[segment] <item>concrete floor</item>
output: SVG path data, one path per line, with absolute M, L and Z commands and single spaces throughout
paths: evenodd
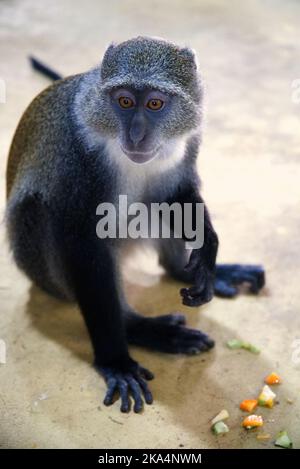
M 130 302 L 144 314 L 154 315 L 176 310 L 186 313 L 190 325 L 203 329 L 216 339 L 217 346 L 212 352 L 192 358 L 168 356 L 132 348 L 132 355 L 157 375 L 151 386 L 156 401 L 140 415 L 122 415 L 116 403 L 111 409 L 102 405 L 104 383 L 91 366 L 91 348 L 82 320 L 76 308 L 57 302 L 31 287 L 26 278 L 16 269 L 8 252 L 2 222 L 0 249 L 0 337 L 7 343 L 7 363 L 0 366 L 0 446 L 35 448 L 116 448 L 124 447 L 177 448 L 227 448 L 272 447 L 277 430 L 287 429 L 296 447 L 300 447 L 300 374 L 299 351 L 293 349 L 294 340 L 300 337 L 299 254 L 300 146 L 300 106 L 291 101 L 291 82 L 300 77 L 300 3 L 289 0 L 230 2 L 220 0 L 126 1 L 72 0 L 56 1 L 2 0 L 0 7 L 0 77 L 5 80 L 7 88 L 7 104 L 0 104 L 0 148 L 1 214 L 5 206 L 4 185 L 6 158 L 13 133 L 22 112 L 31 99 L 49 83 L 29 68 L 26 56 L 31 53 L 52 64 L 65 75 L 85 70 L 99 61 L 108 43 L 141 34 L 163 36 L 183 44 L 189 44 L 196 50 L 206 85 L 206 106 L 203 144 L 199 162 L 204 194 L 221 240 L 220 261 L 262 262 L 267 270 L 267 288 L 257 297 L 245 295 L 231 301 L 216 299 L 198 310 L 182 307 L 178 292 L 180 284 L 159 275 L 152 257 L 137 255 L 138 262 L 132 262 L 127 287 Z M 256 396 L 263 383 L 263 377 L 272 370 L 279 371 L 285 381 L 278 389 L 279 404 L 272 410 L 262 409 L 261 414 L 266 418 L 265 431 L 273 437 L 267 442 L 257 441 L 255 432 L 249 434 L 241 428 L 242 413 L 238 403 L 245 398 Z M 217 438 L 211 434 L 209 420 L 223 408 L 228 409 L 230 431 L 226 436 Z M 244 351 L 229 351 L 224 344 L 226 340 L 238 337 L 251 341 L 262 348 L 259 357 Z

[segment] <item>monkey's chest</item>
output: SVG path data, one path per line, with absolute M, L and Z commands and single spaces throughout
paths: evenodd
M 161 174 L 158 172 L 147 171 L 146 169 L 142 170 L 138 167 L 134 167 L 131 172 L 127 172 L 120 177 L 117 190 L 116 191 L 117 196 L 123 195 L 127 197 L 128 204 L 133 204 L 137 203 L 148 204 L 156 201 L 164 197 L 164 195 L 167 191 L 170 182 L 165 174 Z
M 121 239 L 134 240 L 147 239 L 151 238 L 151 233 L 155 231 L 155 228 L 158 223 L 157 217 L 153 216 L 154 212 L 154 207 L 157 202 L 165 200 L 166 186 L 167 182 L 163 176 L 158 174 L 155 179 L 148 175 L 140 171 L 137 178 L 132 176 L 122 180 L 116 194 L 115 205 L 117 220 L 117 230 L 121 235 Z

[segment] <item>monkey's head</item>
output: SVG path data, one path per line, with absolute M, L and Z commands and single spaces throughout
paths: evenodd
M 116 45 L 110 45 L 105 54 L 101 65 L 99 82 L 96 86 L 98 92 L 91 101 L 93 109 L 88 118 L 93 129 L 118 142 L 120 147 L 130 160 L 139 163 L 144 163 L 164 153 L 164 149 L 170 142 L 189 134 L 198 127 L 201 114 L 201 86 L 194 54 L 190 48 L 182 48 L 166 41 L 154 38 L 139 37 Z

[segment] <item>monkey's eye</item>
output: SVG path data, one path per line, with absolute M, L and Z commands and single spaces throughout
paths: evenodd
M 128 109 L 134 106 L 134 103 L 132 99 L 128 97 L 124 96 L 121 96 L 118 100 L 120 106 L 125 109 Z
M 164 103 L 161 99 L 151 99 L 147 102 L 146 107 L 149 109 L 153 111 L 155 111 L 159 110 L 163 107 Z

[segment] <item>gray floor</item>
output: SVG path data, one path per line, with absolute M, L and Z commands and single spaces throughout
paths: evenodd
M 159 275 L 150 257 L 137 255 L 137 262 L 131 262 L 127 291 L 131 303 L 143 313 L 151 315 L 177 310 L 185 311 L 190 324 L 209 332 L 217 341 L 216 349 L 208 354 L 192 358 L 165 356 L 134 349 L 131 354 L 157 374 L 152 388 L 156 402 L 141 415 L 121 415 L 116 404 L 111 410 L 102 405 L 104 384 L 90 365 L 92 357 L 89 341 L 77 309 L 58 303 L 34 289 L 13 264 L 4 239 L 4 227 L 1 223 L 0 264 L 0 336 L 7 343 L 7 364 L 0 366 L 0 446 L 37 448 L 54 447 L 174 447 L 225 448 L 272 447 L 277 430 L 287 429 L 296 447 L 300 446 L 299 406 L 300 374 L 299 353 L 292 347 L 296 338 L 300 338 L 299 259 L 300 104 L 293 103 L 291 83 L 300 76 L 300 3 L 295 1 L 210 1 L 206 0 L 144 1 L 66 0 L 62 1 L 2 0 L 0 7 L 0 76 L 7 84 L 7 102 L 0 105 L 0 147 L 1 212 L 5 205 L 4 186 L 5 165 L 12 134 L 23 111 L 31 99 L 49 83 L 29 69 L 26 55 L 33 53 L 67 75 L 85 70 L 99 61 L 108 43 L 141 34 L 162 36 L 183 44 L 189 44 L 196 50 L 206 87 L 205 114 L 203 145 L 199 161 L 205 196 L 221 239 L 220 261 L 260 262 L 266 265 L 268 285 L 258 298 L 245 295 L 233 301 L 217 299 L 198 310 L 181 307 L 178 291 L 181 285 Z M 272 410 L 260 409 L 265 419 L 264 432 L 271 434 L 270 440 L 261 442 L 241 428 L 242 413 L 238 403 L 245 398 L 256 396 L 263 383 L 263 377 L 272 370 L 280 372 L 284 381 L 278 389 L 279 404 Z M 209 420 L 223 408 L 228 409 L 230 433 L 218 439 L 210 433 Z M 263 349 L 259 357 L 244 351 L 229 351 L 223 344 L 235 336 L 251 341 Z

